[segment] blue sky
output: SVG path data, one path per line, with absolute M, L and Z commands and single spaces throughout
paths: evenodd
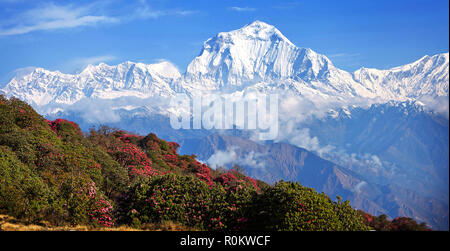
M 350 71 L 363 67 L 388 68 L 411 62 L 423 56 L 449 51 L 449 0 L 319 0 L 315 1 L 223 0 L 140 0 L 54 1 L 0 0 L 0 84 L 6 83 L 16 69 L 33 66 L 72 73 L 90 63 L 105 62 L 109 64 L 116 64 L 127 60 L 148 63 L 156 62 L 163 59 L 172 61 L 183 73 L 189 63 L 200 51 L 203 42 L 219 32 L 237 29 L 255 20 L 260 20 L 275 26 L 297 46 L 310 48 L 329 57 L 340 68 Z

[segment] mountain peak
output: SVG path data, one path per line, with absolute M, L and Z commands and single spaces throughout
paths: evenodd
M 275 26 L 266 23 L 258 20 L 257 20 L 237 30 L 232 31 L 228 32 L 223 32 L 218 34 L 218 37 L 239 37 L 247 39 L 261 40 L 272 41 L 281 40 L 287 42 L 294 47 L 294 44 L 289 41 Z
M 5 94 L 17 96 L 31 103 L 43 106 L 53 102 L 71 104 L 85 97 L 115 98 L 121 96 L 130 96 L 147 97 L 160 95 L 166 97 L 177 91 L 181 91 L 190 93 L 220 91 L 228 92 L 241 91 L 249 87 L 261 90 L 270 90 L 278 88 L 288 89 L 294 93 L 305 95 L 321 93 L 325 96 L 344 98 L 353 97 L 373 98 L 378 97 L 383 100 L 403 100 L 410 98 L 448 96 L 448 76 L 449 52 L 430 56 L 426 56 L 410 64 L 386 70 L 363 68 L 351 73 L 339 69 L 325 56 L 308 49 L 295 46 L 275 27 L 262 21 L 257 20 L 238 29 L 219 33 L 205 42 L 201 52 L 188 66 L 185 73 L 181 74 L 175 65 L 163 59 L 151 64 L 127 61 L 119 64 L 110 66 L 104 63 L 89 65 L 77 74 L 67 74 L 33 67 L 18 71 L 16 76 L 2 89 Z
M 259 20 L 256 20 L 251 23 L 245 26 L 248 27 L 246 26 L 251 27 L 273 27 L 273 28 L 275 27 L 264 22 Z
M 257 20 L 247 25 L 238 30 L 247 31 L 249 31 L 257 33 L 263 31 L 275 33 L 275 32 L 280 33 L 278 29 L 273 26 L 261 21 Z
M 273 26 L 261 21 L 255 21 L 239 29 L 220 33 L 206 41 L 199 56 L 192 61 L 186 72 L 186 76 L 190 86 L 196 82 L 208 89 L 216 89 L 221 86 L 229 85 L 236 86 L 240 86 L 244 84 L 249 84 L 264 80 L 275 79 L 285 79 L 299 74 L 309 63 L 309 59 L 302 60 L 308 52 L 296 46 L 285 37 L 278 29 Z

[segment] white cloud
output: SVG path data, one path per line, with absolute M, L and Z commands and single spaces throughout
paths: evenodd
M 377 166 L 382 166 L 382 164 L 378 156 L 374 155 L 371 156 L 372 163 L 376 165 Z
M 449 119 L 449 97 L 447 96 L 435 97 L 425 96 L 423 97 L 419 100 L 425 104 L 425 109 L 445 117 L 447 119 Z
M 133 11 L 122 10 L 115 16 L 111 16 L 100 12 L 103 8 L 98 7 L 106 4 L 99 1 L 88 5 L 80 6 L 76 6 L 72 4 L 64 5 L 56 4 L 52 3 L 39 6 L 18 14 L 11 18 L 0 21 L 0 36 L 6 36 L 24 34 L 36 31 L 55 30 L 65 29 L 109 23 L 117 23 L 131 21 L 138 19 L 144 20 L 149 19 L 156 19 L 165 16 L 187 16 L 195 14 L 199 12 L 195 10 L 173 9 L 163 9 L 165 10 L 151 8 L 146 1 L 140 1 Z
M 142 9 L 137 11 L 135 17 L 142 19 L 154 19 L 159 18 L 165 16 L 185 16 L 192 15 L 198 13 L 198 11 L 188 10 L 154 10 L 149 8 L 147 9 Z
M 139 2 L 140 4 L 136 11 L 132 16 L 131 19 L 156 19 L 165 16 L 185 16 L 192 15 L 198 13 L 198 11 L 194 10 L 172 9 L 164 9 L 166 10 L 156 9 L 152 8 L 145 0 L 140 0 Z
M 235 162 L 237 159 L 237 155 L 235 151 L 235 148 L 232 148 L 226 151 L 220 151 L 220 150 L 216 152 L 212 155 L 210 157 L 207 161 L 208 164 L 213 168 L 221 167 L 225 167 L 230 164 Z
M 267 156 L 265 155 L 267 154 L 257 153 L 253 152 L 255 151 L 251 151 L 247 154 L 243 154 L 245 155 L 240 156 L 238 165 L 241 165 L 246 166 L 252 168 L 265 168 L 265 163 L 263 157 Z
M 332 60 L 337 66 L 342 67 L 353 68 L 357 67 L 358 69 L 361 64 L 361 58 L 362 58 L 360 53 L 337 53 L 333 54 L 327 55 L 328 58 Z
M 97 65 L 100 63 L 111 63 L 119 59 L 119 58 L 113 55 L 96 55 L 98 56 L 83 57 L 79 57 L 70 59 L 65 61 L 58 66 L 58 68 L 61 72 L 71 74 L 77 74 L 81 72 L 83 70 L 89 65 Z
M 310 128 L 301 128 L 297 127 L 293 121 L 289 121 L 285 127 L 280 131 L 283 131 L 281 138 L 279 140 L 288 142 L 298 147 L 304 148 L 304 149 L 315 152 L 317 154 L 322 157 L 325 154 L 327 154 L 336 148 L 330 145 L 322 146 L 320 143 L 318 138 L 310 135 Z
M 243 12 L 251 12 L 256 11 L 256 8 L 246 7 L 229 7 L 228 9 L 232 11 Z
M 33 31 L 52 30 L 72 28 L 83 26 L 91 26 L 100 23 L 111 23 L 119 21 L 117 18 L 104 15 L 95 15 L 95 4 L 88 5 L 86 6 L 76 7 L 72 5 L 66 5 L 46 4 L 46 5 L 31 9 L 14 17 L 11 19 L 7 20 L 0 24 L 0 35 L 6 36 L 11 35 L 25 34 Z
M 173 15 L 184 16 L 191 15 L 199 13 L 199 11 L 193 10 L 174 10 L 168 13 L 170 13 L 175 14 Z
M 23 2 L 26 0 L 0 0 L 0 3 L 16 3 Z
M 99 63 L 104 63 L 109 62 L 113 60 L 117 59 L 117 57 L 112 55 L 100 55 L 102 56 L 84 57 L 76 58 L 68 62 L 69 65 L 74 68 L 83 68 L 89 65 L 95 65 Z
M 37 68 L 33 66 L 28 66 L 30 67 L 25 67 L 17 69 L 13 71 L 13 75 L 18 78 L 22 78 L 20 77 L 27 75 L 32 72 Z
M 350 58 L 360 56 L 360 54 L 358 53 L 338 53 L 334 54 L 328 55 L 328 58 Z
M 237 151 L 242 149 L 236 146 L 231 146 L 224 151 L 220 150 L 216 151 L 213 155 L 212 154 L 206 162 L 213 168 L 222 167 L 226 168 L 231 166 L 235 164 L 246 167 L 251 168 L 265 168 L 264 157 L 268 154 L 264 153 L 259 153 L 252 151 L 249 152 Z
M 357 193 L 358 194 L 362 192 L 362 190 L 363 186 L 367 185 L 367 182 L 363 181 L 359 182 L 354 188 L 353 191 Z

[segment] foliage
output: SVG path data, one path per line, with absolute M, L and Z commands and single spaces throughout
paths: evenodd
M 398 217 L 392 220 L 393 221 L 389 220 L 387 216 L 383 214 L 379 216 L 373 216 L 359 209 L 359 213 L 364 217 L 364 221 L 366 225 L 368 225 L 374 229 L 378 231 L 431 231 L 431 229 L 427 227 L 426 223 L 423 222 L 419 224 L 411 218 L 405 217 Z
M 1 208 L 6 209 L 12 216 L 26 219 L 30 221 L 34 221 L 40 219 L 43 215 L 48 206 L 48 200 L 49 190 L 40 177 L 30 170 L 31 169 L 19 161 L 19 160 L 11 150 L 4 146 L 0 146 L 0 204 Z
M 237 193 L 228 193 L 220 184 L 212 187 L 200 180 L 191 176 L 181 176 L 173 174 L 167 174 L 163 176 L 156 176 L 136 185 L 129 190 L 123 203 L 127 209 L 121 214 L 125 214 L 122 218 L 126 223 L 133 224 L 140 224 L 169 221 L 179 222 L 185 225 L 207 230 L 211 230 L 226 229 L 230 228 L 236 230 L 240 228 L 245 206 L 250 202 L 251 193 L 256 191 L 253 189 L 244 189 Z
M 253 204 L 252 210 L 255 214 L 250 217 L 248 227 L 252 229 L 280 230 L 285 231 L 307 231 L 316 230 L 337 231 L 360 230 L 368 230 L 369 228 L 364 224 L 361 216 L 349 206 L 348 202 L 340 203 L 333 202 L 327 195 L 315 192 L 314 189 L 304 187 L 298 183 L 280 181 L 272 187 L 266 188 Z
M 87 225 L 93 227 L 115 227 L 120 224 L 146 229 L 150 226 L 183 225 L 181 229 L 228 230 L 369 230 L 369 226 L 378 230 L 422 230 L 426 227 L 408 218 L 399 218 L 389 222 L 381 216 L 377 218 L 358 213 L 350 207 L 348 202 L 334 202 L 325 195 L 292 182 L 280 182 L 273 186 L 246 176 L 244 170 L 237 166 L 230 170 L 215 170 L 196 160 L 196 155 L 181 155 L 177 153 L 179 144 L 161 139 L 154 134 L 142 136 L 103 126 L 84 135 L 77 124 L 63 119 L 50 121 L 45 119 L 24 102 L 14 98 L 8 99 L 0 94 L 0 211 L 25 222 L 39 222 L 43 220 L 57 226 Z

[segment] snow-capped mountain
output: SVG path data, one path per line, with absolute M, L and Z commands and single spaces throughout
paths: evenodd
M 13 78 L 1 91 L 9 96 L 15 96 L 32 104 L 37 108 L 46 105 L 73 104 L 84 98 L 111 99 L 122 97 L 136 97 L 143 98 L 155 96 L 170 97 L 176 92 L 186 92 L 191 94 L 218 91 L 231 92 L 248 88 L 263 92 L 285 90 L 311 100 L 319 96 L 329 100 L 347 100 L 354 97 L 366 99 L 378 99 L 382 101 L 395 100 L 404 100 L 408 98 L 420 98 L 424 96 L 448 96 L 448 76 L 449 54 L 445 53 L 430 57 L 426 56 L 416 62 L 387 70 L 380 70 L 363 68 L 352 73 L 339 69 L 325 56 L 317 53 L 310 49 L 298 47 L 291 42 L 275 27 L 260 21 L 256 21 L 238 30 L 220 33 L 206 41 L 199 56 L 190 63 L 185 73 L 181 74 L 174 65 L 166 61 L 155 64 L 147 64 L 127 62 L 112 67 L 103 63 L 96 66 L 90 65 L 78 74 L 69 74 L 37 68 L 27 74 L 20 74 Z
M 133 63 L 128 61 L 115 66 L 111 66 L 101 63 L 97 66 L 89 65 L 80 74 L 65 74 L 58 71 L 50 71 L 40 68 L 36 68 L 28 74 L 20 75 L 13 78 L 2 91 L 8 95 L 14 96 L 38 107 L 50 104 L 73 104 L 84 98 L 90 98 L 111 99 L 123 96 L 134 96 L 143 98 L 151 96 L 160 96 L 164 97 L 171 96 L 174 92 L 171 86 L 173 82 L 181 76 L 181 75 L 175 66 L 166 61 L 155 64 L 151 64 Z
M 449 53 L 444 53 L 431 56 L 425 56 L 414 62 L 403 66 L 397 67 L 387 70 L 382 70 L 362 68 L 354 72 L 354 78 L 377 96 L 384 97 L 391 99 L 397 99 L 398 97 L 419 98 L 426 96 L 448 96 L 449 90 Z
M 423 191 L 430 189 L 438 184 L 424 184 L 423 171 L 418 176 L 420 181 L 415 180 L 413 190 L 405 187 L 405 183 L 398 180 L 387 182 L 376 182 L 377 177 L 382 176 L 383 166 L 376 168 L 369 167 L 368 158 L 361 165 L 371 174 L 362 176 L 356 166 L 355 160 L 352 167 L 339 165 L 334 162 L 329 162 L 305 149 L 284 143 L 272 143 L 260 144 L 241 137 L 221 134 L 212 134 L 203 138 L 197 137 L 182 141 L 180 151 L 184 154 L 195 154 L 212 166 L 216 165 L 230 167 L 236 164 L 244 168 L 250 176 L 272 183 L 281 180 L 289 180 L 298 181 L 303 185 L 314 188 L 327 194 L 330 198 L 334 198 L 338 195 L 351 202 L 352 206 L 366 211 L 376 215 L 385 214 L 393 218 L 399 215 L 415 218 L 420 221 L 425 221 L 437 229 L 448 229 L 448 203 L 448 199 L 438 189 L 431 192 L 432 196 L 424 195 Z M 440 162 L 445 163 L 447 160 L 447 165 L 439 165 L 447 169 L 436 170 L 441 179 L 448 177 L 448 157 Z M 405 169 L 394 171 L 401 173 L 400 177 L 406 173 L 419 170 L 408 164 Z M 424 154 L 416 151 L 410 153 L 414 161 L 418 160 Z M 370 162 L 380 162 L 377 156 L 370 156 Z M 401 133 L 394 140 L 405 139 Z M 448 190 L 448 183 L 442 186 L 442 190 Z M 419 148 L 414 150 L 424 150 L 422 146 L 414 144 Z M 426 176 L 435 173 L 427 171 Z M 374 169 L 378 170 L 379 174 L 373 173 Z M 433 165 L 427 164 L 427 168 L 432 168 Z M 410 127 L 414 123 L 410 123 L 405 127 Z M 375 144 L 372 140 L 366 144 Z M 413 150 L 410 146 L 405 151 Z M 398 130 L 392 136 L 402 131 Z M 416 139 L 412 136 L 409 141 Z M 404 104 L 406 107 L 413 104 Z M 448 126 L 447 129 L 447 142 L 448 140 Z M 422 189 L 417 192 L 418 186 Z M 436 146 L 442 146 L 439 142 Z M 438 194 L 437 198 L 432 198 Z
M 63 117 L 77 122 L 85 131 L 93 125 L 104 124 L 143 134 L 154 132 L 168 139 L 180 141 L 191 138 L 199 139 L 211 134 L 211 130 L 176 130 L 170 127 L 167 103 L 175 93 L 182 92 L 192 95 L 220 93 L 240 98 L 249 90 L 264 93 L 276 92 L 281 94 L 279 114 L 280 128 L 276 142 L 288 143 L 315 153 L 320 157 L 329 156 L 328 160 L 350 169 L 369 180 L 374 176 L 375 182 L 404 185 L 435 198 L 447 198 L 446 204 L 448 210 L 448 192 L 442 192 L 442 186 L 448 188 L 448 107 L 449 85 L 449 53 L 427 56 L 409 64 L 385 70 L 362 68 L 352 73 L 337 68 L 327 57 L 307 48 L 298 47 L 291 42 L 275 27 L 260 21 L 256 21 L 242 28 L 228 32 L 222 32 L 206 41 L 199 55 L 189 65 L 185 73 L 181 74 L 174 65 L 166 61 L 154 64 L 147 64 L 128 62 L 113 66 L 102 63 L 96 66 L 90 65 L 78 74 L 69 74 L 37 68 L 17 74 L 0 92 L 9 96 L 15 96 L 31 104 L 39 112 L 49 118 Z M 422 204 L 413 208 L 435 217 L 440 215 Z M 233 131 L 243 138 L 251 138 L 251 132 Z M 448 220 L 428 220 L 441 223 L 444 229 L 448 229 Z M 412 180 L 416 183 L 403 184 L 404 180 Z M 293 163 L 292 170 L 302 167 Z M 435 108 L 436 114 L 427 112 Z M 384 210 L 392 207 L 386 203 Z M 281 166 L 275 162 L 274 167 Z
M 303 83 L 307 82 L 314 87 L 320 86 L 315 82 L 325 82 L 332 88 L 342 91 L 355 92 L 360 95 L 369 95 L 366 89 L 352 79 L 352 75 L 335 67 L 327 57 L 319 54 L 310 49 L 297 47 L 291 42 L 275 27 L 260 21 L 256 21 L 240 29 L 229 32 L 222 32 L 209 39 L 204 44 L 201 53 L 189 64 L 185 77 L 184 87 L 190 90 L 197 89 L 217 89 L 227 85 L 236 86 L 248 85 L 260 82 L 270 83 L 284 81 L 288 79 Z M 354 88 L 349 88 L 350 84 Z

